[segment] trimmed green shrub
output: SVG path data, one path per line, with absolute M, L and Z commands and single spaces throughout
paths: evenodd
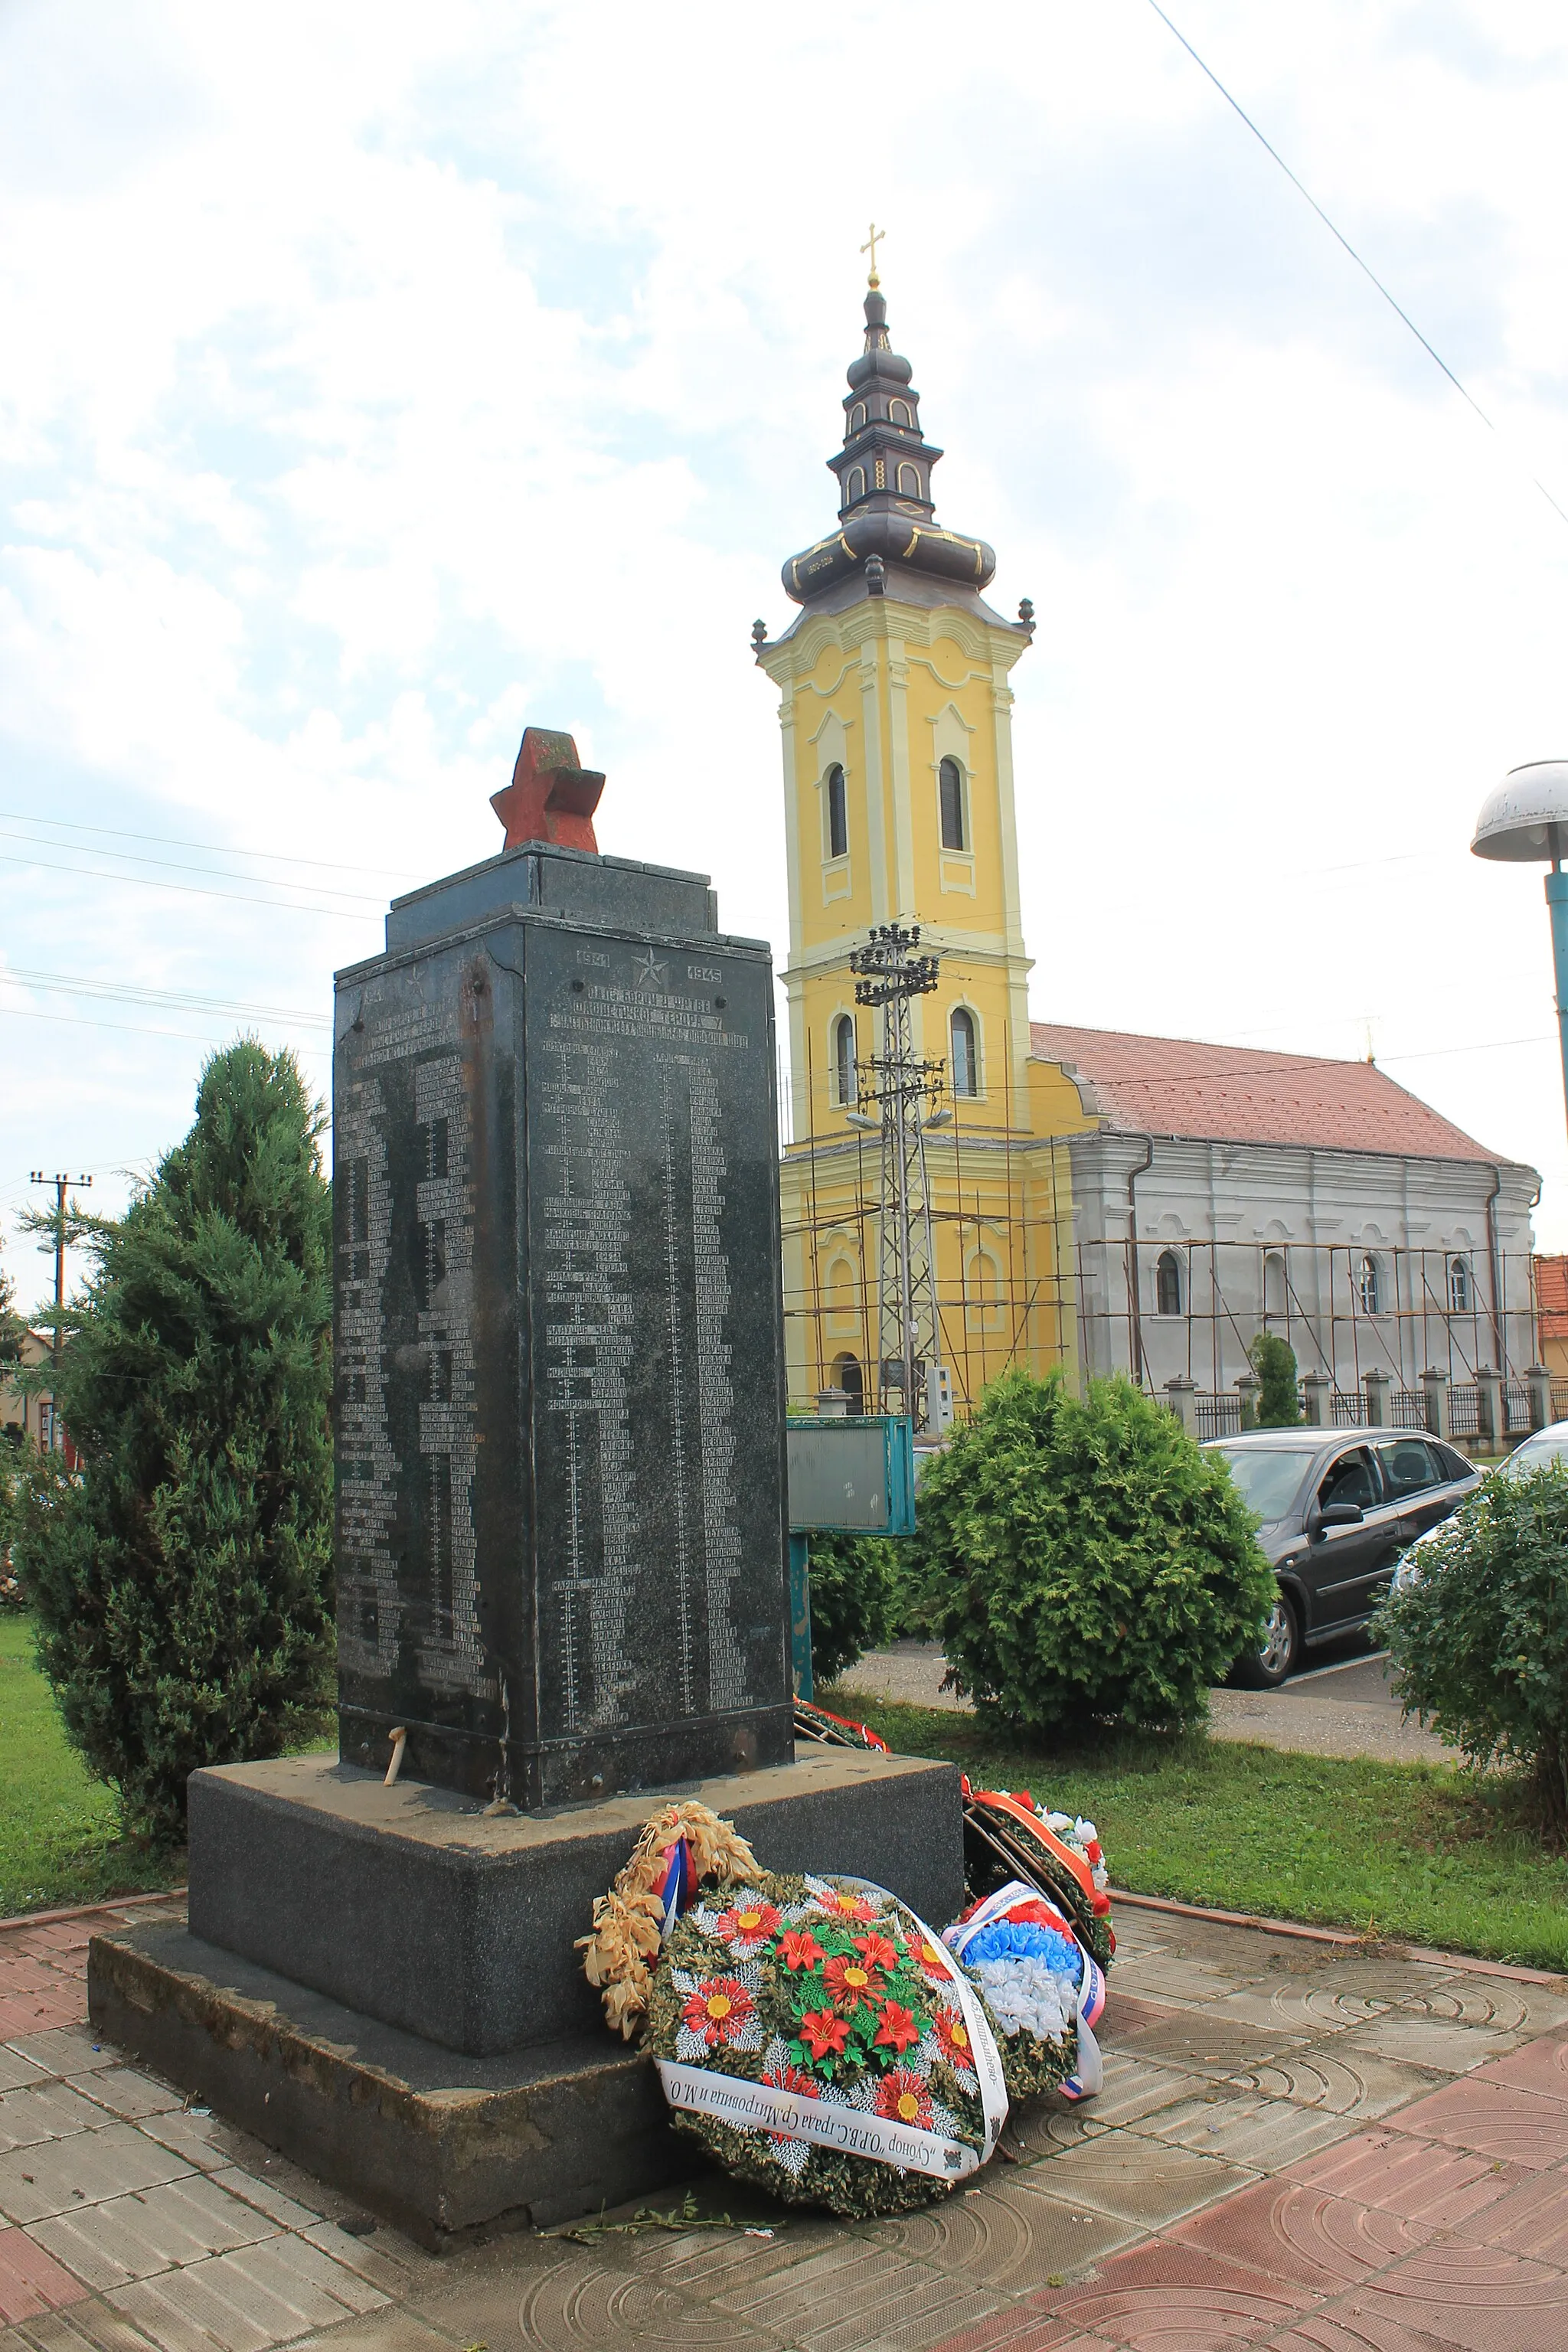
M 1568 1832 L 1568 1467 L 1555 1463 L 1521 1476 L 1495 1475 L 1413 1554 L 1411 1580 L 1390 1594 L 1372 1623 L 1373 1637 L 1388 1647 L 1404 1707 L 1479 1767 L 1505 1764 L 1521 1768 L 1531 1779 L 1542 1817 L 1559 1837 Z
M 868 1651 L 890 1640 L 901 1628 L 903 1588 L 896 1546 L 889 1538 L 819 1531 L 808 1538 L 813 1675 L 815 1682 L 830 1683 Z
M 1259 1645 L 1277 1587 L 1254 1537 L 1257 1522 L 1237 1496 L 1222 1460 L 1203 1452 L 1173 1415 L 1122 1379 L 1092 1382 L 1083 1402 L 1070 1395 L 1057 1376 L 1043 1381 L 1016 1370 L 996 1382 L 921 1478 L 916 1542 L 924 1564 L 927 1597 L 958 1686 L 1037 1732 L 1054 1732 L 1109 1720 L 1175 1727 L 1205 1717 L 1207 1693 L 1245 1649 Z
M 1278 1334 L 1264 1332 L 1255 1338 L 1247 1353 L 1260 1384 L 1258 1404 L 1258 1426 L 1279 1427 L 1299 1425 L 1301 1417 L 1298 1381 L 1298 1364 L 1293 1349 Z
M 247 1041 L 210 1058 L 201 1076 L 195 1125 L 120 1222 L 102 1223 L 89 1243 L 96 1263 L 83 1305 L 71 1308 L 59 1402 L 83 1465 L 73 1478 L 58 1455 L 37 1465 L 25 1482 L 13 1538 L 26 1591 L 37 1614 L 39 1660 L 56 1692 L 68 1735 L 94 1773 L 117 1788 L 127 1825 L 161 1838 L 182 1832 L 187 1774 L 201 1766 L 275 1755 L 325 1697 L 332 1653 L 331 1601 L 330 1199 L 317 1149 L 325 1117 L 308 1094 L 293 1058 Z

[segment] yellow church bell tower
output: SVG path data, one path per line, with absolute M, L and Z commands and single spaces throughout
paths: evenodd
M 912 1050 L 933 1068 L 921 1140 L 935 1309 L 910 1401 L 920 1421 L 948 1393 L 960 1411 L 1008 1364 L 1073 1369 L 1075 1315 L 1070 1282 L 1071 1200 L 1065 1136 L 1091 1123 L 1058 1068 L 1031 1059 L 1014 801 L 1010 674 L 1034 636 L 1032 607 L 1009 623 L 983 601 L 996 559 L 987 544 L 936 525 L 931 476 L 942 453 L 924 438 L 910 362 L 891 350 L 876 268 L 865 301 L 865 349 L 848 369 L 843 445 L 827 461 L 840 489 L 837 529 L 784 565 L 784 587 L 803 610 L 778 641 L 754 631 L 756 659 L 780 690 L 790 915 L 787 991 L 792 1090 L 782 1190 L 791 1404 L 809 1411 L 822 1390 L 848 1390 L 852 1410 L 900 1410 L 879 1291 L 884 1205 L 876 1011 L 858 1003 L 850 957 L 884 926 L 919 927 L 918 953 L 937 957 L 936 985 L 911 1003 Z

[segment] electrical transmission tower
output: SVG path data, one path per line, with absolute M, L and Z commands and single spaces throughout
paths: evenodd
M 895 923 L 872 929 L 868 943 L 849 956 L 858 1005 L 881 1008 L 881 1053 L 871 1058 L 860 1097 L 879 1107 L 882 1146 L 879 1257 L 877 1390 L 880 1411 L 908 1412 L 921 1427 L 927 1421 L 926 1374 L 939 1356 L 924 1135 L 927 1127 L 949 1115 L 936 1108 L 945 1064 L 915 1056 L 912 1040 L 910 1001 L 937 986 L 938 956 L 918 953 L 920 928 Z

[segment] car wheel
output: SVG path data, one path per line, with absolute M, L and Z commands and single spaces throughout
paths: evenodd
M 1300 1629 L 1296 1608 L 1284 1591 L 1278 1593 L 1260 1651 L 1238 1661 L 1235 1679 L 1247 1688 L 1276 1689 L 1285 1682 L 1297 1665 L 1300 1650 Z

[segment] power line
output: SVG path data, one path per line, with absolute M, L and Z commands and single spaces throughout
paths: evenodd
M 168 1038 L 182 1042 L 216 1045 L 223 1044 L 224 1040 L 143 1025 L 114 1023 L 78 1016 L 54 1014 L 31 1009 L 5 1007 L 0 1016 L 5 1022 L 26 1019 Z M 331 1048 L 302 1045 L 296 1048 L 300 1053 L 330 1059 Z
M 254 851 L 230 844 L 216 845 L 122 829 L 89 825 L 75 821 L 48 818 L 31 812 L 0 811 L 0 822 L 31 824 L 70 832 L 83 832 L 112 838 L 125 838 L 200 849 L 220 854 L 309 866 L 324 870 L 350 871 L 361 874 L 382 873 L 390 878 L 419 881 L 425 877 L 401 869 L 393 869 L 300 857 L 288 854 Z
M 283 1019 L 330 1029 L 331 1016 L 292 1007 L 226 1000 L 207 994 L 141 988 L 132 984 L 13 967 L 0 967 L 0 984 L 11 982 L 52 992 L 110 998 L 119 1001 L 268 1019 Z
M 1495 424 L 1363 257 L 1349 241 L 1247 111 L 1155 0 L 1148 0 L 1151 7 L 1309 205 L 1312 210 L 1488 429 L 1502 440 Z M 1529 478 L 1562 520 L 1568 523 L 1568 512 L 1532 472 Z
M 229 892 L 164 881 L 153 877 L 115 873 L 57 864 L 52 861 L 20 858 L 0 852 L 0 864 L 29 869 L 57 871 L 84 878 L 91 878 L 239 903 L 247 903 L 278 911 L 309 912 L 360 922 L 376 921 L 381 919 L 343 908 L 273 898 L 256 898 L 245 893 Z
M 96 854 L 112 856 L 125 864 L 156 866 L 170 870 L 210 874 L 221 877 L 262 882 L 264 887 L 279 889 L 301 887 L 286 880 L 273 882 L 269 877 L 237 875 L 228 868 L 192 865 L 184 861 L 171 861 L 147 856 L 136 852 L 100 851 L 86 849 L 76 851 L 73 845 L 39 840 L 37 835 L 0 831 L 0 839 L 12 839 L 32 845 L 71 847 L 76 855 Z M 381 895 L 335 890 L 325 885 L 330 889 L 328 895 L 381 906 L 384 902 Z

